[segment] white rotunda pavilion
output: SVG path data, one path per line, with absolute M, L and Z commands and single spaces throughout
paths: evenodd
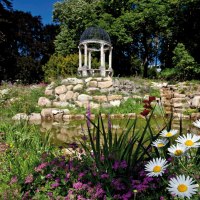
M 112 47 L 110 38 L 107 32 L 103 29 L 99 27 L 89 27 L 89 28 L 85 30 L 81 36 L 79 46 L 78 45 L 79 51 L 79 61 L 78 74 L 83 77 L 99 75 L 102 77 L 108 76 L 112 76 L 113 75 L 112 62 L 112 51 L 113 47 Z M 96 69 L 92 66 L 92 53 L 94 52 L 100 52 L 99 58 L 100 62 L 100 66 Z M 106 55 L 108 56 L 107 61 L 108 59 L 108 65 L 106 68 Z

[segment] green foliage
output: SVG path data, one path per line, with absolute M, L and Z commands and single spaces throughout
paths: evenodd
M 54 44 L 57 53 L 65 57 L 65 56 L 77 53 L 79 40 L 81 35 L 85 29 L 91 26 L 99 26 L 107 31 L 111 38 L 112 44 L 114 48 L 113 55 L 113 67 L 116 76 L 133 75 L 143 75 L 143 77 L 156 77 L 155 71 L 150 71 L 149 64 L 155 62 L 155 66 L 159 62 L 163 69 L 170 68 L 176 66 L 175 78 L 183 80 L 188 79 L 198 79 L 200 72 L 200 56 L 199 58 L 200 44 L 199 33 L 200 25 L 199 21 L 200 15 L 200 6 L 197 0 L 178 1 L 170 0 L 163 1 L 157 0 L 143 0 L 137 1 L 133 0 L 121 1 L 77 0 L 66 0 L 55 3 L 54 8 L 54 21 L 59 23 L 59 34 L 58 31 L 58 26 L 51 25 L 43 26 L 40 17 L 33 17 L 30 13 L 26 13 L 21 11 L 12 10 L 12 2 L 8 0 L 0 1 L 0 47 L 1 51 L 0 56 L 0 80 L 9 80 L 14 81 L 17 79 L 24 83 L 29 83 L 41 81 L 43 77 L 42 67 L 54 52 Z M 173 51 L 178 43 L 183 43 L 189 54 L 183 54 L 184 58 L 180 58 L 177 52 L 173 60 Z M 180 67 L 184 69 L 178 76 Z M 178 51 L 186 51 L 180 47 Z M 194 58 L 195 62 L 191 59 L 190 55 Z
M 157 79 L 158 77 L 157 66 L 153 66 L 149 68 L 148 69 L 148 78 L 153 79 Z
M 137 117 L 132 123 L 130 119 L 127 123 L 126 127 L 120 134 L 116 132 L 114 134 L 111 127 L 112 127 L 110 119 L 108 119 L 108 127 L 106 131 L 105 125 L 100 114 L 99 116 L 97 124 L 93 123 L 88 117 L 88 132 L 90 141 L 89 146 L 81 141 L 81 144 L 88 155 L 92 154 L 91 153 L 91 148 L 94 155 L 94 160 L 99 171 L 107 171 L 110 175 L 112 172 L 113 162 L 112 158 L 120 162 L 124 160 L 128 163 L 128 170 L 131 170 L 131 174 L 134 174 L 134 170 L 140 162 L 144 161 L 145 159 L 152 158 L 148 152 L 150 147 L 151 147 L 150 143 L 158 137 L 158 134 L 155 134 L 151 126 L 153 111 L 152 111 L 149 117 L 145 117 L 146 120 L 144 126 L 136 130 L 137 122 Z M 102 161 L 101 157 L 105 158 Z M 91 127 L 90 123 L 92 124 L 93 128 Z
M 164 69 L 162 72 L 161 70 L 160 77 L 166 79 L 167 80 L 171 80 L 175 77 L 176 73 L 176 72 L 175 68 L 168 68 Z
M 43 70 L 45 75 L 45 81 L 56 80 L 56 79 L 65 78 L 71 76 L 75 76 L 77 73 L 79 58 L 78 54 L 70 54 L 66 56 L 65 57 L 59 54 L 58 55 L 54 54 L 55 55 L 52 55 L 47 63 L 43 66 Z M 95 56 L 92 60 L 92 68 L 98 68 L 99 66 L 99 62 Z
M 43 79 L 43 74 L 41 66 L 39 61 L 35 60 L 33 57 L 29 56 L 24 56 L 17 58 L 17 71 L 18 71 L 15 77 L 17 81 L 21 81 L 19 82 L 29 84 L 31 83 L 39 81 Z M 37 79 L 35 80 L 33 82 L 33 79 Z
M 48 135 L 41 135 L 39 128 L 35 126 L 22 123 L 12 125 L 9 123 L 0 123 L 0 132 L 4 133 L 4 137 L 0 142 L 7 144 L 7 148 L 6 152 L 1 153 L 0 157 L 0 161 L 1 165 L 0 169 L 3 173 L 0 174 L 0 198 L 2 198 L 6 191 L 12 189 L 9 183 L 14 176 L 18 177 L 17 178 L 19 183 L 23 182 L 24 178 L 29 174 L 34 171 L 34 167 L 39 163 L 41 156 L 45 153 L 53 153 L 53 147 L 49 143 L 49 139 Z
M 18 113 L 24 113 L 22 112 L 29 114 L 35 112 L 40 112 L 41 110 L 41 108 L 37 107 L 38 98 L 44 95 L 44 87 L 42 86 L 34 87 L 30 89 L 30 86 L 26 87 L 27 86 L 18 85 L 20 86 L 14 86 L 10 87 L 9 92 L 5 95 L 1 97 L 0 95 L 0 105 L 1 107 L 0 112 L 2 118 L 3 116 L 4 120 L 6 120 L 10 117 L 11 117 Z M 9 86 L 7 85 L 3 87 L 7 88 Z
M 141 103 L 141 99 L 137 99 L 129 98 L 125 101 L 122 101 L 122 102 L 119 107 L 117 106 L 109 108 L 105 108 L 107 109 L 101 108 L 100 111 L 102 113 L 110 114 L 112 113 L 121 114 L 134 113 L 138 113 L 136 114 L 140 113 L 143 108 L 143 107 Z
M 61 31 L 57 36 L 55 40 L 55 44 L 56 50 L 57 53 L 62 55 L 65 56 L 69 54 L 76 53 L 79 40 L 82 33 L 88 25 L 91 22 L 95 24 L 95 17 L 94 17 L 96 13 L 94 9 L 96 6 L 97 1 L 95 0 L 90 1 L 80 0 L 75 1 L 73 0 L 68 0 L 70 1 L 57 2 L 54 6 L 54 10 L 53 14 L 54 16 L 54 20 L 61 23 Z
M 129 0 L 120 2 L 118 1 L 101 1 L 91 0 L 93 1 L 80 0 L 76 1 L 72 0 L 68 1 L 66 0 L 55 4 L 54 17 L 55 20 L 61 23 L 61 31 L 55 40 L 56 51 L 65 56 L 73 52 L 77 52 L 77 48 L 81 34 L 86 28 L 96 25 L 106 30 L 110 36 L 114 48 L 113 55 L 113 64 L 115 75 L 121 74 L 120 75 L 141 74 L 145 77 L 156 77 L 156 71 L 152 70 L 148 67 L 150 63 L 157 62 L 159 61 L 163 69 L 173 67 L 173 63 L 172 59 L 173 55 L 173 51 L 177 42 L 183 42 L 191 54 L 199 64 L 200 60 L 198 55 L 199 49 L 199 38 L 198 34 L 199 24 L 197 20 L 199 16 L 199 6 L 198 1 L 174 1 L 170 0 L 164 1 L 147 0 L 133 1 Z M 194 70 L 195 75 L 193 78 L 197 79 L 200 67 L 196 66 Z M 188 66 L 188 70 L 193 74 L 193 69 Z M 176 76 L 177 79 L 182 78 L 182 76 Z M 166 74 L 162 77 L 171 77 Z
M 53 79 L 57 79 L 61 77 L 72 76 L 76 74 L 77 73 L 78 63 L 78 55 L 76 54 L 71 54 L 65 57 L 64 57 L 60 55 L 55 55 L 55 54 L 51 56 L 49 61 L 43 67 L 43 68 L 45 75 L 45 80 L 48 81 L 52 80 Z
M 197 64 L 194 59 L 188 52 L 185 48 L 184 44 L 180 43 L 179 42 L 173 52 L 174 53 L 174 57 L 171 59 L 173 59 L 173 63 L 175 67 L 175 71 L 176 73 L 174 74 L 176 79 L 183 80 L 193 79 L 199 75 L 200 75 L 200 68 Z
M 166 188 L 170 178 L 176 176 L 177 173 L 191 176 L 195 180 L 195 184 L 199 184 L 200 148 L 188 148 L 186 156 L 169 158 L 168 147 L 173 144 L 178 134 L 174 137 L 170 137 L 166 146 L 158 148 L 152 146 L 152 142 L 156 140 L 164 129 L 168 131 L 172 130 L 173 126 L 173 113 L 168 119 L 160 107 L 159 122 L 155 116 L 155 109 L 159 109 L 159 107 L 153 104 L 155 98 L 152 97 L 145 101 L 144 109 L 142 113 L 143 119 L 141 124 L 139 118 L 132 120 L 128 120 L 123 130 L 119 132 L 112 128 L 112 122 L 109 117 L 107 122 L 103 122 L 100 114 L 97 123 L 87 119 L 88 130 L 82 130 L 83 135 L 67 147 L 59 150 L 50 145 L 49 134 L 41 135 L 38 127 L 24 123 L 0 123 L 0 144 L 6 144 L 6 151 L 1 151 L 0 158 L 0 199 L 67 199 L 108 199 L 112 200 L 126 197 L 127 200 L 138 199 L 160 199 L 162 195 L 166 199 L 172 199 Z M 144 166 L 155 157 L 167 158 L 168 167 L 161 177 L 148 177 Z M 179 120 L 179 134 L 182 135 L 186 132 L 182 129 L 183 123 L 182 119 Z M 198 193 L 192 196 L 192 199 L 197 200 L 199 197 Z M 197 138 L 198 141 L 193 142 L 198 144 L 199 138 Z M 147 108 L 149 112 L 144 112 Z M 160 162 L 155 164 L 159 166 Z M 35 92 L 33 95 L 38 96 Z M 156 130 L 154 126 L 156 123 Z
M 43 26 L 40 16 L 33 16 L 29 13 L 24 12 L 11 9 L 12 5 L 10 1 L 5 0 L 0 2 L 0 14 L 1 12 L 0 21 L 0 46 L 1 50 L 0 55 L 0 83 L 2 80 L 6 81 L 10 81 L 14 82 L 18 79 L 24 83 L 33 83 L 40 82 L 43 78 L 42 65 L 46 63 L 50 56 L 54 51 L 53 41 L 57 33 L 58 27 L 57 25 L 49 25 Z

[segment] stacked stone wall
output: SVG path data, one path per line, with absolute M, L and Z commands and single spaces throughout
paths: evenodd
M 190 118 L 195 119 L 196 119 L 200 118 L 200 86 L 196 84 L 197 85 L 192 85 L 184 83 L 180 83 L 176 85 L 168 85 L 164 86 L 160 89 L 161 99 L 162 104 L 164 107 L 166 114 L 174 113 L 172 114 L 176 117 Z

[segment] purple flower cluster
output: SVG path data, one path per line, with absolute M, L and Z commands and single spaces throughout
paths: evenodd
M 55 181 L 57 182 L 55 182 L 51 184 L 51 188 L 55 188 L 59 187 L 60 183 L 59 185 L 59 182 Z
M 9 184 L 11 185 L 17 182 L 18 180 L 17 176 L 13 176 L 11 179 Z
M 119 199 L 122 200 L 130 200 L 132 196 L 132 191 L 128 191 L 128 192 L 122 195 L 118 194 L 116 196 L 115 194 L 113 198 L 117 200 Z
M 85 184 L 81 182 L 77 182 L 73 184 L 73 189 L 70 189 L 68 192 L 67 197 L 66 195 L 65 200 L 77 199 L 84 200 L 94 200 L 99 199 L 106 200 L 106 194 L 105 192 L 100 184 L 98 184 L 95 186 L 90 183 L 90 182 L 87 184 Z M 83 193 L 87 194 L 85 197 L 83 194 Z
M 25 179 L 25 184 L 29 184 L 33 182 L 34 179 L 32 174 L 28 175 Z
M 115 161 L 112 167 L 114 170 L 122 169 L 126 169 L 127 168 L 127 164 L 125 160 L 121 161 Z
M 87 185 L 82 183 L 83 182 L 75 182 L 77 183 L 73 183 L 73 188 L 77 190 L 85 190 Z
M 101 179 L 108 179 L 109 178 L 109 174 L 105 173 L 101 174 L 100 178 L 101 176 Z
M 46 179 L 51 179 L 53 177 L 52 174 L 47 174 L 46 177 Z
M 126 186 L 125 188 L 124 182 L 123 184 L 122 182 L 118 177 L 117 179 L 113 179 L 112 182 L 112 184 L 113 188 L 114 188 L 119 191 L 124 190 L 125 190 Z
M 36 173 L 37 172 L 40 172 L 49 165 L 47 164 L 49 163 L 45 162 L 43 163 L 42 163 L 35 168 Z
M 132 178 L 131 184 L 133 189 L 136 190 L 137 190 L 138 193 L 143 192 L 150 188 L 153 189 L 157 188 L 158 183 L 159 179 L 160 178 L 155 178 L 146 176 L 146 172 L 143 170 L 139 172 L 139 176 L 137 180 L 133 179 Z
M 136 173 L 134 174 L 128 171 L 128 163 L 124 160 L 121 161 L 115 160 L 113 156 L 110 160 L 113 164 L 108 167 L 107 163 L 107 159 L 102 155 L 99 161 L 106 165 L 101 167 L 102 169 L 97 168 L 96 163 L 91 159 L 79 159 L 75 157 L 73 158 L 64 157 L 64 156 L 57 157 L 50 161 L 48 157 L 44 159 L 42 163 L 36 167 L 33 176 L 32 174 L 26 177 L 25 182 L 24 191 L 24 196 L 29 195 L 29 199 L 31 199 L 31 195 L 43 193 L 45 189 L 46 191 L 47 198 L 51 200 L 56 199 L 61 199 L 65 198 L 67 200 L 75 199 L 86 200 L 95 200 L 97 199 L 106 200 L 107 190 L 113 199 L 120 200 L 129 200 L 133 199 L 134 195 L 133 190 L 137 190 L 137 195 L 141 195 L 142 192 L 147 193 L 153 188 L 157 188 L 158 178 L 147 177 L 145 170 L 139 171 L 140 167 L 138 165 L 138 169 L 134 169 Z M 60 194 L 59 198 L 56 194 Z

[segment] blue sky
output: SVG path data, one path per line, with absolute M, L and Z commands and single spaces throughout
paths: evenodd
M 21 10 L 27 12 L 32 12 L 30 13 L 34 16 L 39 15 L 42 17 L 42 23 L 44 24 L 48 24 L 52 23 L 52 18 L 53 4 L 59 0 L 13 0 L 13 9 L 17 10 Z

